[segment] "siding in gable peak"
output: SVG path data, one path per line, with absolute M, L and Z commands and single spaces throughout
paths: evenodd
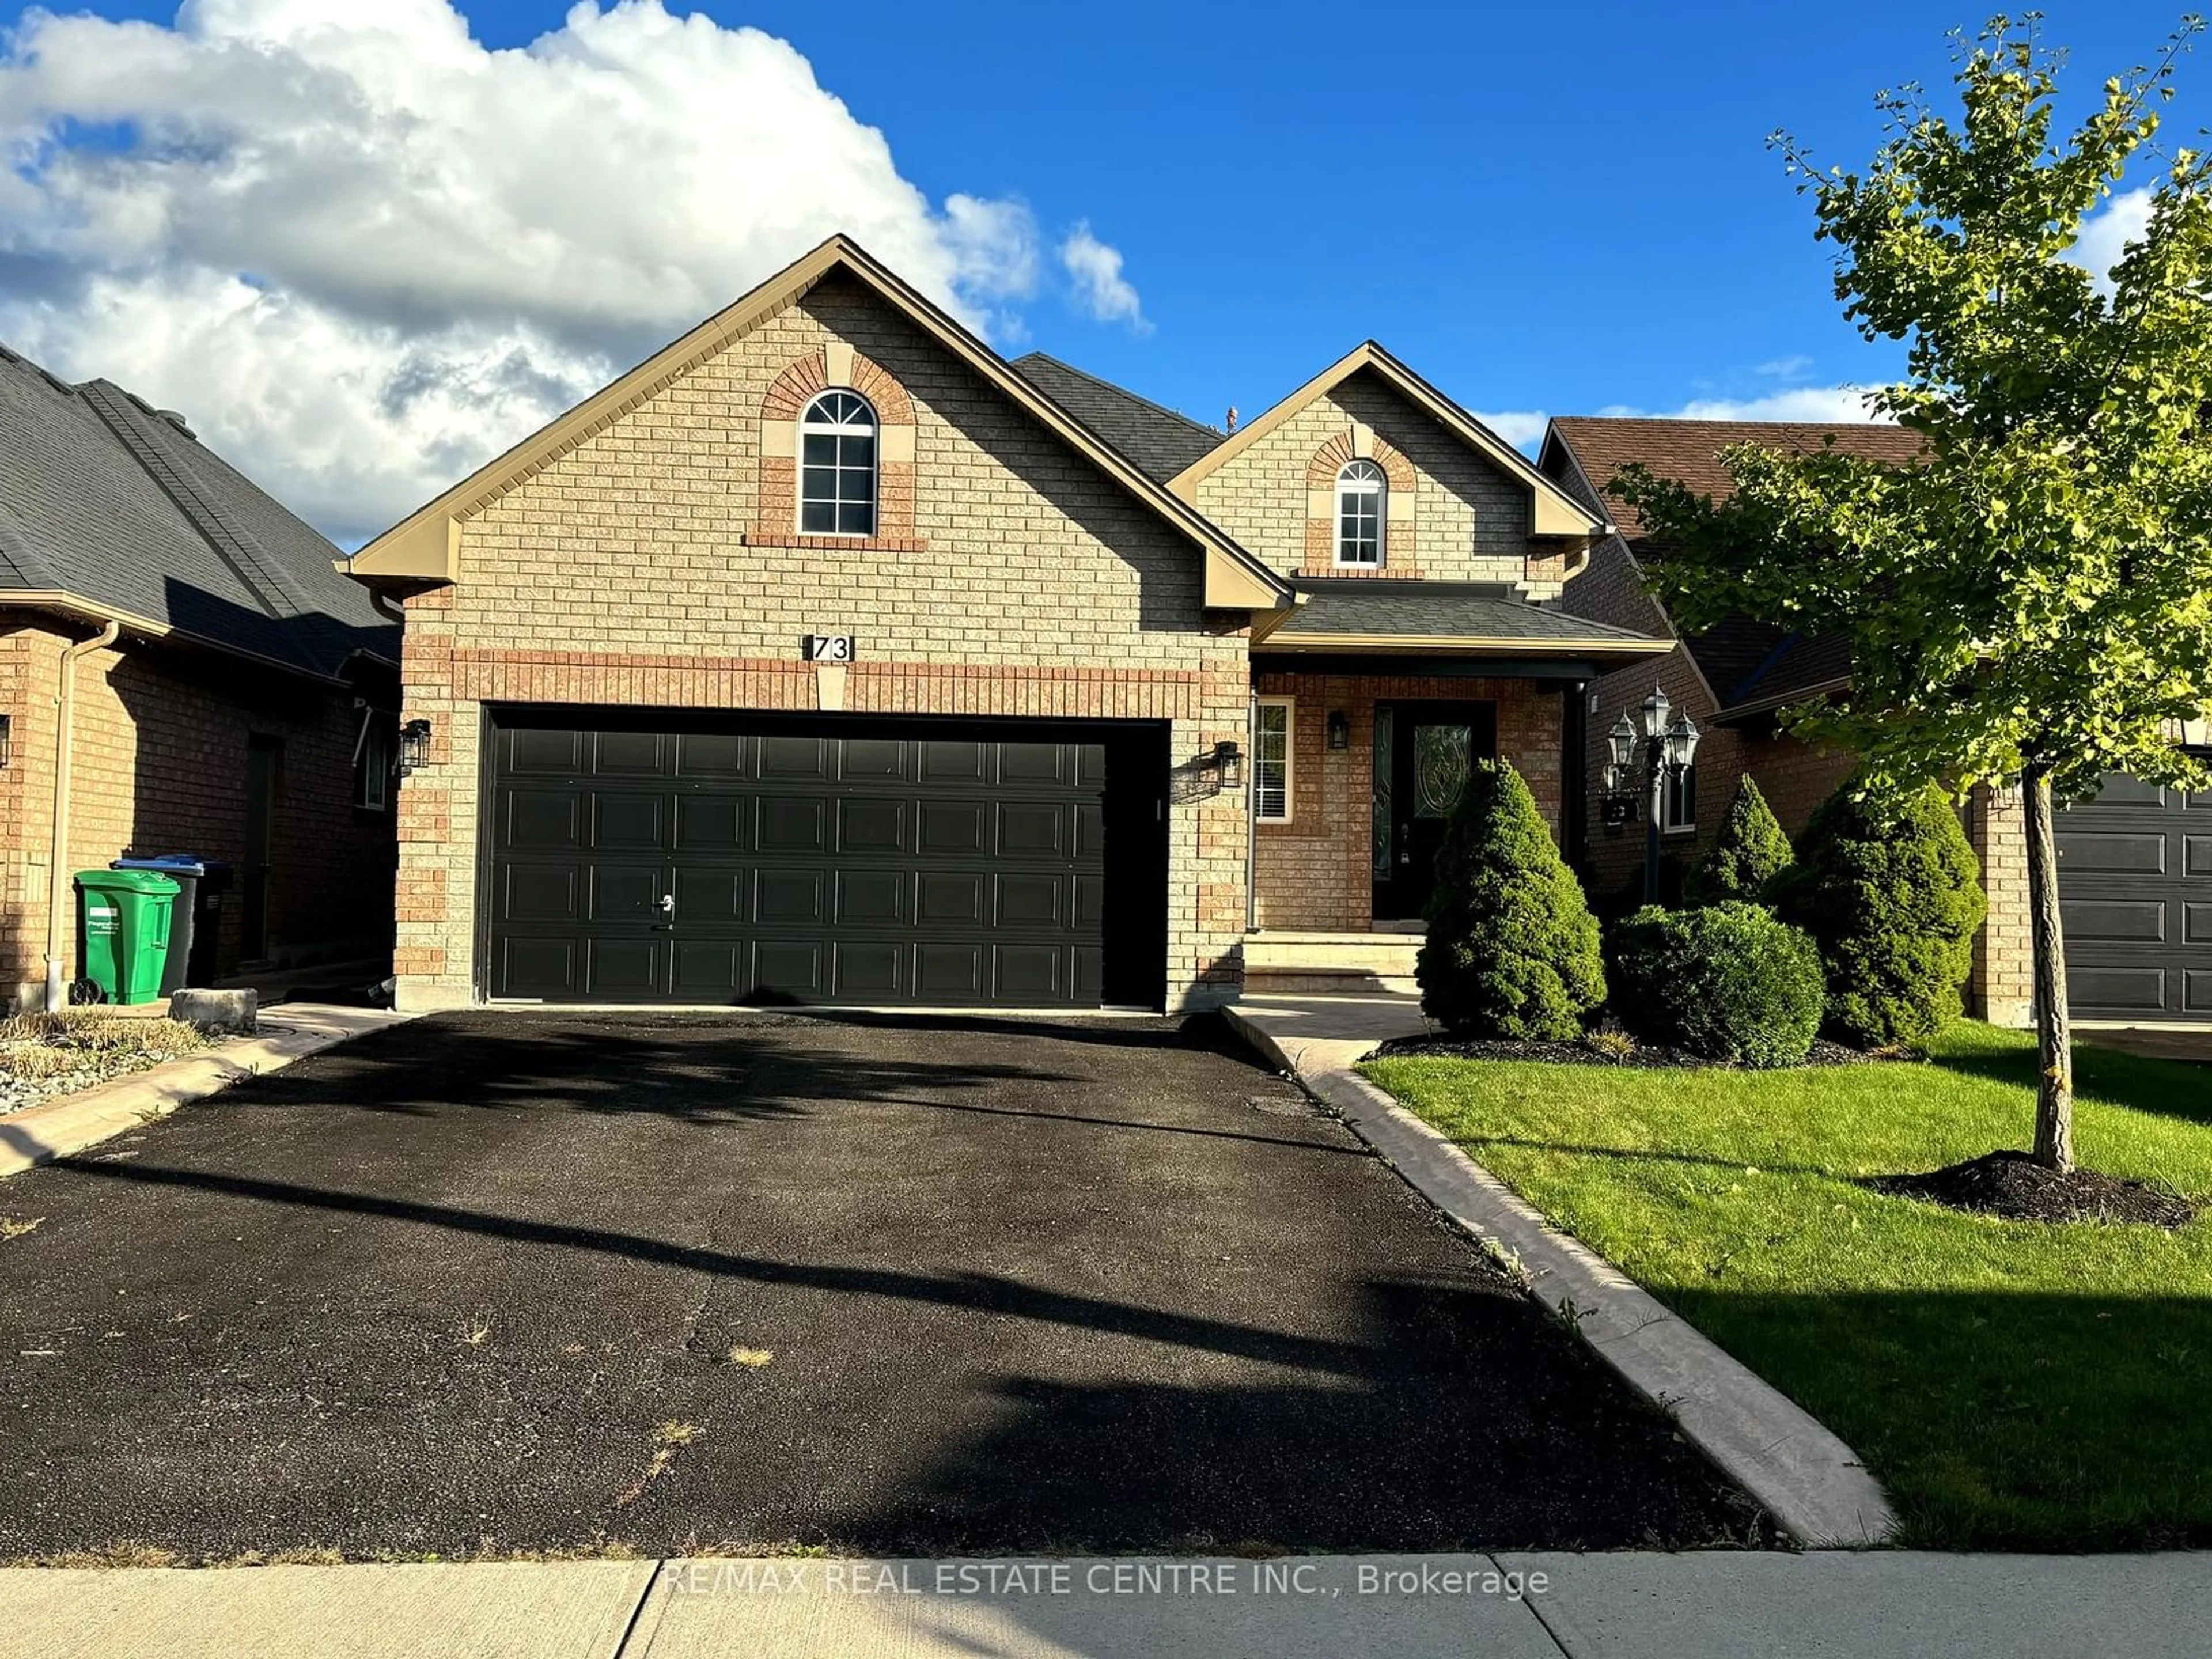
M 535 648 L 783 658 L 807 630 L 854 631 L 872 659 L 1196 668 L 1242 645 L 1210 628 L 1201 612 L 1203 555 L 1116 483 L 923 332 L 857 284 L 831 279 L 775 314 L 520 483 L 462 526 L 463 580 L 454 593 L 455 627 Z M 912 406 L 911 539 L 805 538 L 781 531 L 788 507 L 761 497 L 763 399 L 793 363 L 842 347 L 893 379 Z
M 1334 502 L 1310 484 L 1309 468 L 1324 447 L 1364 426 L 1410 465 L 1415 480 L 1410 515 L 1401 502 L 1387 535 L 1385 566 L 1377 574 L 1510 584 L 1534 599 L 1556 599 L 1560 590 L 1559 549 L 1530 544 L 1528 488 L 1484 458 L 1375 375 L 1363 372 L 1324 394 L 1196 483 L 1196 505 L 1249 550 L 1285 574 L 1326 573 L 1334 546 L 1328 524 Z

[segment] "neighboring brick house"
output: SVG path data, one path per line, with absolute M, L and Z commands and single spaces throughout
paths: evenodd
M 398 971 L 403 1007 L 526 1000 L 1195 1006 L 1231 999 L 1284 934 L 1385 978 L 1410 969 L 1410 940 L 1376 930 L 1418 916 L 1442 818 L 1473 759 L 1495 751 L 1522 768 L 1563 842 L 1577 836 L 1580 688 L 1605 665 L 1665 654 L 1668 641 L 1567 616 L 1557 599 L 1602 532 L 1600 518 L 1385 352 L 1365 345 L 1230 437 L 1039 355 L 1010 364 L 854 246 L 835 238 L 366 546 L 350 569 L 405 607 L 404 716 L 428 724 L 428 761 L 401 787 Z
M 181 419 L 100 380 L 73 386 L 0 347 L 0 1003 L 41 1006 L 51 993 L 50 957 L 65 988 L 79 974 L 72 873 L 131 854 L 192 853 L 233 865 L 213 973 L 226 975 L 247 964 L 355 959 L 389 950 L 394 844 L 389 772 L 398 696 L 398 627 L 334 568 L 338 550 L 199 443 Z
M 1853 769 L 1850 753 L 1779 733 L 1775 717 L 1784 706 L 1848 687 L 1850 666 L 1847 646 L 1741 617 L 1681 638 L 1682 649 L 1656 665 L 1606 675 L 1588 691 L 1585 781 L 1594 796 L 1602 787 L 1607 726 L 1658 686 L 1704 732 L 1689 786 L 1668 797 L 1662 842 L 1672 878 L 1713 841 L 1741 776 L 1753 777 L 1785 830 L 1794 836 Z M 1668 635 L 1675 632 L 1662 603 L 1646 590 L 1644 567 L 1659 556 L 1641 521 L 1610 487 L 1621 468 L 1636 462 L 1715 499 L 1725 499 L 1734 483 L 1717 458 L 1725 447 L 1748 441 L 1801 452 L 1829 444 L 1882 461 L 1909 462 L 1920 450 L 1919 440 L 1898 426 L 1873 423 L 1759 422 L 1559 416 L 1550 422 L 1539 459 L 1547 474 L 1620 525 L 1566 588 L 1565 605 L 1579 615 Z M 1968 999 L 1973 1012 L 2002 1024 L 2027 1024 L 2032 1006 L 2023 821 L 2017 803 L 1978 790 L 1966 806 L 1966 823 L 1982 864 L 1990 915 L 1977 945 Z M 1618 908 L 1640 886 L 1644 860 L 1646 809 L 1639 799 L 1633 823 L 1607 827 L 1593 813 L 1583 858 L 1589 885 L 1601 902 Z

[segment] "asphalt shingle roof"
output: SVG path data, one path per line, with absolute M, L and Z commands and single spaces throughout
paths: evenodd
M 103 607 L 144 617 L 201 640 L 330 677 L 356 648 L 396 660 L 399 629 L 375 610 L 367 592 L 332 568 L 339 550 L 168 417 L 105 380 L 71 386 L 0 347 L 0 591 L 58 591 Z
M 1312 643 L 1339 636 L 1442 637 L 1522 641 L 1534 644 L 1594 641 L 1639 641 L 1647 635 L 1517 599 L 1490 588 L 1431 582 L 1399 584 L 1363 578 L 1338 585 L 1304 584 L 1310 597 L 1255 648 L 1264 650 L 1268 644 Z M 1654 640 L 1654 648 L 1664 648 L 1665 641 Z
M 1223 434 L 1039 351 L 1012 361 L 1013 369 L 1154 479 L 1166 483 L 1223 441 Z
M 1551 424 L 1592 486 L 1600 491 L 1624 537 L 1642 562 L 1664 558 L 1664 548 L 1651 541 L 1642 520 L 1609 486 L 1626 465 L 1638 461 L 1657 477 L 1675 478 L 1699 494 L 1722 501 L 1734 491 L 1734 481 L 1717 459 L 1721 449 L 1747 441 L 1799 453 L 1830 447 L 1878 461 L 1905 465 L 1917 459 L 1924 447 L 1920 435 L 1893 424 L 1869 422 L 1778 422 L 1560 416 Z M 1817 639 L 1746 617 L 1733 617 L 1682 640 L 1723 708 L 1799 693 L 1847 678 L 1851 666 L 1846 641 Z

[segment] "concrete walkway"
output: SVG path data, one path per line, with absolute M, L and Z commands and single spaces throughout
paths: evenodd
M 1552 1225 L 1540 1212 L 1352 1068 L 1382 1040 L 1425 1029 L 1415 998 L 1382 995 L 1250 997 L 1228 1011 L 1231 1024 L 1328 1105 L 1438 1210 L 1519 1269 L 1533 1297 L 1568 1316 L 1575 1331 L 1630 1384 L 1672 1416 L 1680 1432 L 1763 1505 L 1793 1538 L 1813 1547 L 1878 1546 L 1894 1533 L 1898 1522 L 1881 1486 L 1850 1449 L 1816 1419 L 1597 1255 Z
M 0 1571 L 0 1659 L 230 1659 L 264 1655 L 310 1659 L 700 1659 L 733 1654 L 846 1659 L 1293 1659 L 1372 1655 L 1400 1659 L 2196 1659 L 2212 1618 L 2212 1555 L 2029 1557 L 1815 1553 L 1646 1554 L 887 1561 L 802 1559 L 238 1568 Z

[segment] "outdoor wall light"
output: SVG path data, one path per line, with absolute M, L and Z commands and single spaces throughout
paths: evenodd
M 400 748 L 398 769 L 403 777 L 428 763 L 432 727 L 429 720 L 418 718 L 406 722 L 400 732 Z
M 1332 710 L 1328 714 L 1326 726 L 1328 749 L 1340 750 L 1349 748 L 1349 715 L 1342 710 Z
M 6 769 L 12 763 L 12 715 L 0 713 L 0 769 Z
M 1624 712 L 1608 732 L 1608 740 L 1614 766 L 1625 775 L 1635 762 L 1638 742 L 1637 730 L 1629 715 Z
M 1640 706 L 1643 733 L 1647 738 L 1661 738 L 1668 731 L 1669 716 L 1672 711 L 1671 704 L 1663 690 L 1655 687 L 1654 692 Z
M 1640 781 L 1648 791 L 1644 892 L 1647 903 L 1657 903 L 1660 891 L 1661 838 L 1668 785 L 1690 772 L 1702 734 L 1686 713 L 1669 722 L 1674 709 L 1663 690 L 1657 689 L 1634 711 L 1625 710 L 1606 733 L 1611 761 L 1603 772 L 1607 823 L 1626 823 L 1632 815 L 1631 790 Z
M 1223 788 L 1241 788 L 1243 780 L 1243 752 L 1239 744 L 1233 740 L 1223 740 L 1215 745 L 1209 756 L 1210 763 L 1217 774 Z
M 1663 740 L 1665 764 L 1672 771 L 1679 772 L 1686 770 L 1692 765 L 1695 753 L 1702 734 L 1685 714 L 1666 730 Z

